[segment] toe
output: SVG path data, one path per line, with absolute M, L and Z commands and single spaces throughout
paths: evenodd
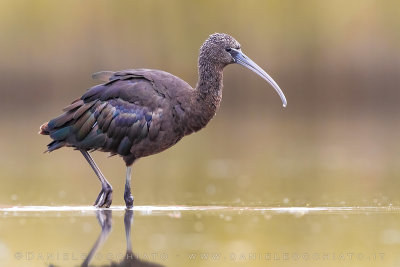
M 101 202 L 103 201 L 104 197 L 104 190 L 102 189 L 98 195 L 93 205 L 97 207 L 99 207 Z
M 106 208 L 110 207 L 112 203 L 112 191 L 111 191 L 105 196 L 105 200 L 103 206 L 104 204 Z
M 132 195 L 128 195 L 130 196 L 125 196 L 124 201 L 125 199 L 126 207 L 128 208 L 132 208 L 133 206 L 133 204 L 134 200 Z

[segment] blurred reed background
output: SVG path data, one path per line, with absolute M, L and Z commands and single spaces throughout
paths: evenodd
M 59 114 L 62 108 L 78 97 L 97 82 L 91 80 L 91 74 L 101 70 L 117 70 L 131 68 L 153 68 L 165 70 L 182 78 L 194 86 L 197 80 L 197 59 L 199 46 L 212 32 L 223 32 L 233 35 L 241 44 L 244 52 L 267 71 L 280 85 L 288 98 L 288 107 L 284 110 L 276 93 L 259 77 L 237 65 L 227 67 L 224 73 L 224 96 L 222 105 L 216 116 L 205 130 L 185 138 L 173 148 L 158 155 L 140 160 L 133 168 L 133 191 L 137 205 L 148 204 L 305 205 L 399 205 L 400 176 L 399 109 L 400 89 L 400 4 L 396 1 L 357 0 L 353 1 L 228 1 L 0 1 L 0 89 L 1 94 L 0 139 L 0 205 L 91 205 L 101 185 L 79 152 L 68 149 L 59 150 L 49 155 L 42 153 L 50 138 L 37 135 L 38 128 L 42 123 Z M 123 204 L 124 165 L 117 156 L 108 160 L 105 153 L 93 153 L 99 165 L 114 187 L 114 204 Z

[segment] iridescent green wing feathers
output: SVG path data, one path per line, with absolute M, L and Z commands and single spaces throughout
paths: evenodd
M 42 131 L 50 135 L 54 141 L 48 145 L 48 152 L 66 145 L 91 150 L 99 149 L 122 155 L 129 154 L 133 145 L 146 138 L 153 141 L 157 136 L 160 129 L 160 119 L 162 115 L 162 108 L 152 105 L 148 102 L 155 98 L 163 98 L 154 89 L 151 81 L 142 76 L 131 73 L 124 75 L 108 72 L 100 75 L 102 79 L 107 78 L 109 81 L 104 84 L 95 86 L 88 90 L 80 99 L 75 101 L 65 108 L 63 114 L 52 120 L 46 125 L 42 126 Z

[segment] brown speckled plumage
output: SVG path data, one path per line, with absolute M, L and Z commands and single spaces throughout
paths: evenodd
M 64 109 L 64 113 L 44 124 L 40 128 L 40 134 L 50 135 L 53 140 L 47 147 L 49 152 L 64 146 L 74 147 L 82 152 L 102 182 L 102 191 L 96 201 L 95 206 L 107 206 L 111 205 L 112 195 L 107 198 L 103 191 L 112 191 L 111 186 L 91 159 L 87 151 L 99 150 L 122 156 L 127 166 L 131 166 L 136 159 L 158 153 L 174 145 L 183 137 L 204 128 L 215 114 L 221 102 L 222 94 L 223 67 L 236 61 L 229 49 L 240 51 L 240 45 L 234 38 L 225 34 L 213 34 L 201 45 L 198 65 L 199 79 L 195 89 L 179 78 L 165 71 L 146 69 L 132 69 L 115 72 L 107 71 L 94 74 L 93 78 L 101 80 L 105 83 L 90 88 L 81 98 L 76 100 Z M 125 195 L 130 195 L 130 189 L 126 188 Z M 125 198 L 127 206 L 131 206 L 130 201 Z

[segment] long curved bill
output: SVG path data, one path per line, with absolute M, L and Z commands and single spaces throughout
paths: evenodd
M 285 106 L 286 108 L 287 104 L 286 97 L 276 82 L 260 67 L 248 57 L 241 51 L 237 49 L 231 49 L 230 53 L 235 60 L 235 63 L 237 63 L 251 70 L 260 76 L 270 84 L 276 91 L 280 97 L 284 108 Z

